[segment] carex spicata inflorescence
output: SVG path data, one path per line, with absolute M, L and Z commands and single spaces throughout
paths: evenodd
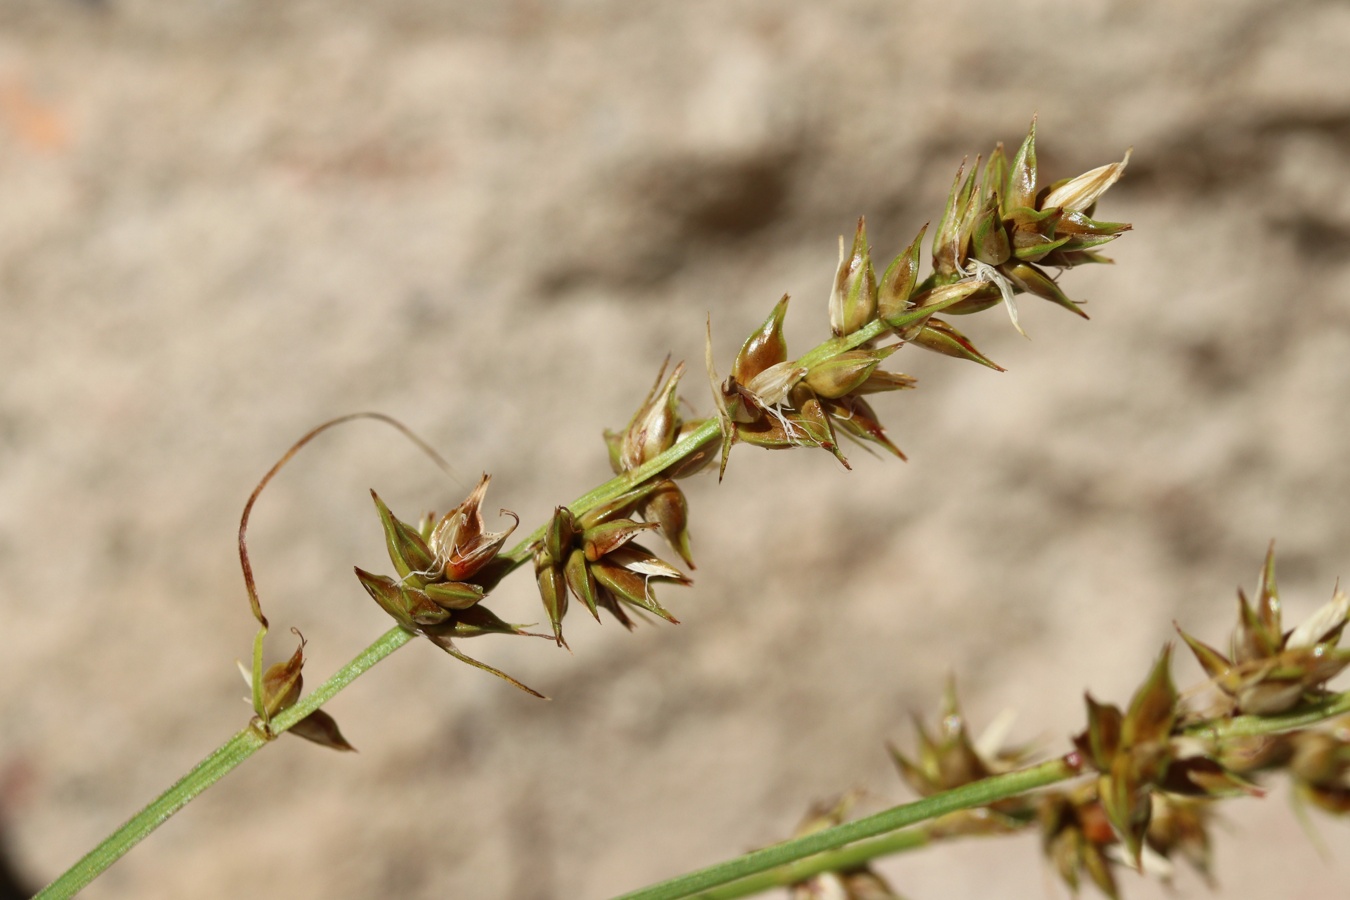
M 721 475 L 736 442 L 777 449 L 812 446 L 828 450 L 847 467 L 840 436 L 905 457 L 889 437 L 869 399 L 874 394 L 913 388 L 914 378 L 881 367 L 905 343 L 999 369 L 939 313 L 957 315 L 979 312 L 1002 301 L 1017 322 L 1013 296 L 1028 291 L 1082 314 L 1078 304 L 1065 298 L 1046 270 L 1105 260 L 1094 251 L 1130 227 L 1091 218 L 1097 200 L 1122 174 L 1125 160 L 1043 187 L 1037 184 L 1034 124 L 1011 164 L 997 148 L 979 178 L 961 169 L 934 237 L 931 274 L 920 278 L 920 259 L 927 226 L 878 276 L 862 219 L 849 246 L 840 238 L 840 260 L 826 305 L 830 334 L 811 351 L 793 358 L 783 332 L 789 297 L 784 296 L 738 351 L 725 382 L 716 376 L 709 329 L 707 361 L 715 409 L 709 418 L 685 418 L 678 390 L 685 364 L 663 365 L 652 388 L 623 431 L 605 433 L 614 480 L 568 506 L 557 506 L 549 522 L 512 551 L 502 551 L 515 522 L 501 532 L 485 531 L 480 509 L 489 479 L 486 474 L 467 500 L 446 516 L 412 527 L 374 497 L 397 578 L 356 570 L 363 586 L 401 628 L 426 636 L 454 656 L 523 686 L 503 673 L 461 654 L 452 641 L 479 634 L 530 634 L 488 612 L 483 603 L 502 576 L 530 561 L 555 643 L 564 645 L 563 622 L 573 600 L 597 617 L 602 608 L 628 628 L 645 613 L 674 623 L 676 619 L 654 595 L 658 584 L 690 584 L 688 576 L 638 542 L 646 532 L 659 532 L 687 569 L 693 569 L 688 500 L 677 481 L 705 467 L 719 449 Z

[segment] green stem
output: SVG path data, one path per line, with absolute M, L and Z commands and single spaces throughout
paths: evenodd
M 1078 767 L 1061 758 L 1011 773 L 995 776 L 831 828 L 765 848 L 622 896 L 619 900 L 681 900 L 784 865 L 867 838 L 871 838 L 960 810 L 982 806 L 1069 779 L 1080 773 Z
M 316 689 L 295 704 L 271 719 L 271 730 L 276 734 L 280 734 L 320 707 L 363 673 L 404 645 L 413 640 L 417 635 L 396 626 L 386 632 Z
M 691 895 L 691 900 L 735 900 L 776 888 L 789 886 L 825 872 L 846 871 L 876 858 L 927 846 L 935 840 L 932 832 L 923 828 L 910 828 L 858 843 L 840 849 L 819 854 L 708 890 Z
M 35 899 L 66 898 L 73 896 L 170 817 L 208 787 L 213 784 L 267 742 L 266 738 L 250 726 L 239 732 L 213 752 L 175 784 L 124 824 L 67 871 L 36 895 Z
M 714 418 L 707 420 L 697 428 L 684 436 L 674 445 L 636 468 L 615 477 L 574 500 L 568 507 L 576 516 L 616 499 L 662 471 L 687 458 L 720 437 L 721 432 L 719 422 Z M 512 572 L 531 557 L 531 546 L 543 538 L 549 523 L 545 523 L 501 556 L 513 561 Z
M 1187 734 L 1195 737 L 1216 741 L 1232 738 L 1278 734 L 1307 727 L 1350 712 L 1350 691 L 1325 698 L 1319 702 L 1280 715 L 1264 716 L 1245 715 L 1214 723 L 1201 723 L 1185 730 Z
M 253 723 L 236 734 L 214 751 L 180 780 L 145 807 L 58 878 L 36 895 L 35 900 L 63 900 L 74 895 L 189 802 L 273 739 L 319 707 L 373 665 L 412 639 L 413 635 L 397 627 L 387 632 L 310 694 L 271 720 L 271 738 Z

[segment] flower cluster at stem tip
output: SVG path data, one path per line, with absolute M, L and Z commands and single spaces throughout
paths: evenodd
M 1017 322 L 1013 295 L 1026 291 L 1083 314 L 1042 269 L 1106 261 L 1095 250 L 1130 227 L 1091 218 L 1097 199 L 1122 175 L 1126 160 L 1045 187 L 1038 186 L 1034 123 L 1010 164 L 999 145 L 980 176 L 962 166 L 933 239 L 933 273 L 919 279 L 921 247 L 927 225 L 878 277 L 861 218 L 850 249 L 840 239 L 840 259 L 827 305 L 831 337 L 804 357 L 791 359 L 783 330 L 789 300 L 784 296 L 742 346 L 725 381 L 718 380 L 708 351 L 723 475 L 732 445 L 739 442 L 776 449 L 815 445 L 832 453 L 847 467 L 838 435 L 879 447 L 902 458 L 867 396 L 914 387 L 914 378 L 879 367 L 904 344 L 998 368 L 938 312 L 963 316 L 1003 302 Z M 654 596 L 653 583 L 689 584 L 688 577 L 635 540 L 645 531 L 659 531 L 687 567 L 693 569 L 687 498 L 675 481 L 702 469 L 713 457 L 708 447 L 691 445 L 683 457 L 590 509 L 559 507 L 530 549 L 538 588 L 556 643 L 564 644 L 563 621 L 573 598 L 596 616 L 604 609 L 629 628 L 635 612 L 677 621 Z M 514 525 L 498 533 L 484 530 L 480 508 L 490 478 L 486 474 L 467 500 L 439 521 L 429 518 L 417 529 L 399 520 L 375 497 L 397 579 L 356 570 L 364 588 L 401 627 L 424 635 L 457 657 L 516 681 L 459 653 L 451 639 L 488 633 L 525 634 L 483 608 L 488 591 L 515 564 L 498 555 Z M 630 476 L 699 431 L 708 420 L 683 420 L 678 393 L 683 363 L 666 375 L 667 361 L 650 392 L 624 430 L 605 434 L 613 472 Z
M 926 225 L 878 276 L 862 218 L 849 245 L 840 238 L 840 258 L 826 306 L 830 334 L 807 354 L 792 358 L 783 332 L 789 297 L 779 300 L 763 324 L 746 338 L 724 381 L 716 375 L 709 328 L 706 364 L 715 408 L 708 418 L 686 418 L 678 391 L 685 365 L 664 363 L 649 393 L 624 429 L 604 433 L 614 481 L 570 505 L 556 507 L 550 521 L 510 552 L 503 549 L 519 520 L 503 509 L 510 522 L 500 531 L 487 530 L 481 510 L 491 477 L 485 473 L 465 501 L 442 517 L 426 516 L 415 526 L 400 519 L 372 492 L 395 576 L 355 570 L 362 587 L 402 630 L 426 637 L 451 655 L 537 695 L 535 690 L 460 651 L 457 640 L 485 634 L 543 636 L 502 620 L 485 605 L 504 576 L 530 561 L 554 642 L 564 646 L 564 620 L 574 600 L 598 619 L 602 609 L 630 629 L 641 616 L 678 621 L 654 594 L 660 584 L 689 585 L 689 576 L 638 542 L 645 533 L 658 531 L 687 569 L 694 569 L 687 498 L 678 481 L 708 466 L 720 450 L 719 477 L 724 476 L 732 447 L 738 442 L 773 449 L 814 446 L 829 451 L 847 468 L 840 436 L 903 458 L 871 403 L 871 395 L 914 388 L 915 379 L 881 366 L 905 344 L 1001 370 L 945 317 L 973 314 L 1003 303 L 1017 325 L 1015 295 L 1029 292 L 1082 315 L 1081 306 L 1064 295 L 1046 270 L 1107 261 L 1096 250 L 1131 227 L 1092 218 L 1097 200 L 1123 173 L 1128 158 L 1043 187 L 1038 184 L 1035 121 L 1010 163 L 999 145 L 985 166 L 961 167 L 932 241 L 932 272 L 919 277 Z

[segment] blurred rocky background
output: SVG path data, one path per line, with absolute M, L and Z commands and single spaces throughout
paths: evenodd
M 315 684 L 390 624 L 351 576 L 351 566 L 387 571 L 368 487 L 406 514 L 456 504 L 484 469 L 495 475 L 487 507 L 516 510 L 528 528 L 609 474 L 600 430 L 625 424 L 668 352 L 700 369 L 708 313 L 721 368 L 785 290 L 794 350 L 821 338 L 838 237 L 865 213 L 878 257 L 897 253 L 940 208 L 961 157 L 1020 140 L 1038 113 L 1042 173 L 1053 180 L 1135 153 L 1100 211 L 1137 229 L 1108 248 L 1118 264 L 1065 274 L 1092 322 L 1025 298 L 1022 339 L 998 310 L 959 323 L 1007 374 L 909 349 L 893 359 L 921 388 L 875 403 L 910 463 L 852 453 L 852 474 L 823 453 L 734 452 L 726 481 L 691 479 L 696 586 L 662 593 L 684 625 L 622 628 L 571 617 L 572 655 L 539 641 L 483 639 L 465 647 L 552 696 L 540 703 L 417 642 L 329 704 L 359 756 L 283 739 L 194 803 L 87 890 L 89 898 L 601 898 L 786 837 L 811 801 L 865 785 L 865 812 L 905 798 L 883 744 L 911 738 L 910 712 L 931 713 L 951 672 L 977 726 L 1009 706 L 1021 712 L 1012 737 L 1059 749 L 1083 721 L 1082 691 L 1123 704 L 1179 621 L 1212 643 L 1226 642 L 1237 584 L 1251 586 L 1271 537 L 1291 622 L 1318 606 L 1350 563 L 1350 5 L 1332 0 L 1048 0 L 838 3 L 350 0 L 3 0 L 0 4 L 0 767 L 7 852 L 30 887 L 46 882 L 248 720 L 234 659 L 247 656 L 253 630 L 233 547 L 238 515 L 251 486 L 295 437 L 329 416 L 370 408 L 398 416 L 446 452 L 460 475 L 448 480 L 392 433 L 368 422 L 321 438 L 284 472 L 257 507 L 251 543 L 279 657 L 296 625 L 310 642 L 307 671 Z M 1350 827 L 1315 817 L 1333 861 L 1322 859 L 1281 792 L 1230 806 L 1216 837 L 1220 898 L 1327 897 L 1350 886 Z M 882 869 L 911 898 L 1042 898 L 1059 892 L 1032 837 L 951 845 L 887 862 Z M 507 581 L 495 607 L 517 622 L 541 618 L 530 577 Z M 694 410 L 712 408 L 700 375 L 682 390 Z M 1158 885 L 1127 876 L 1129 897 L 1164 897 Z M 1178 896 L 1209 896 L 1198 877 L 1180 873 Z

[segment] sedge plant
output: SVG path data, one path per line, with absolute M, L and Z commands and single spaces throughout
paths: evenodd
M 690 505 L 682 482 L 699 471 L 715 468 L 721 483 L 736 445 L 775 449 L 819 448 L 846 467 L 845 440 L 904 459 L 873 405 L 875 395 L 914 389 L 915 379 L 883 366 L 905 344 L 999 370 L 951 321 L 1001 307 L 1019 332 L 1018 299 L 1030 294 L 1086 318 L 1081 306 L 1058 286 L 1058 273 L 1079 265 L 1110 262 L 1099 250 L 1131 227 L 1096 217 L 1097 201 L 1126 171 L 1129 156 L 1073 177 L 1044 184 L 1037 170 L 1035 122 L 1011 158 L 1002 147 L 958 172 L 930 242 L 925 228 L 879 272 L 861 218 L 850 242 L 841 237 L 839 262 L 827 303 L 828 335 L 803 355 L 790 354 L 783 330 L 790 299 L 783 295 L 725 369 L 714 361 L 710 319 L 704 365 L 713 397 L 707 417 L 687 417 L 680 391 L 688 369 L 666 361 L 626 427 L 604 433 L 612 477 L 564 506 L 513 544 L 520 520 L 507 510 L 490 526 L 482 511 L 492 477 L 485 473 L 463 502 L 443 515 L 404 520 L 372 490 L 372 502 L 389 555 L 390 572 L 354 571 L 364 590 L 392 619 L 391 628 L 309 694 L 303 693 L 304 637 L 286 661 L 264 668 L 264 644 L 270 625 L 254 583 L 245 536 L 251 509 L 270 479 L 316 435 L 356 418 L 375 418 L 395 426 L 439 462 L 435 452 L 398 422 L 376 413 L 358 413 L 323 424 L 302 437 L 266 474 L 247 501 L 238 534 L 241 565 L 257 632 L 246 676 L 254 714 L 243 728 L 39 894 L 43 899 L 72 896 L 224 774 L 287 732 L 338 751 L 352 748 L 323 704 L 381 660 L 417 637 L 535 697 L 540 692 L 461 649 L 470 638 L 486 634 L 523 636 L 565 647 L 569 612 L 612 617 L 631 630 L 640 620 L 678 621 L 665 604 L 665 586 L 691 584 Z M 1004 746 L 999 730 L 972 737 L 950 685 L 936 730 L 919 725 L 916 749 L 891 749 L 899 774 L 921 799 L 850 821 L 851 796 L 813 808 L 792 839 L 625 895 L 632 900 L 741 897 L 784 886 L 798 899 L 900 897 L 869 865 L 875 859 L 949 839 L 1037 830 L 1048 862 L 1074 891 L 1086 882 L 1113 899 L 1123 867 L 1166 875 L 1177 859 L 1208 875 L 1211 808 L 1225 798 L 1260 794 L 1270 773 L 1285 772 L 1306 801 L 1337 814 L 1350 810 L 1350 724 L 1350 694 L 1331 693 L 1326 686 L 1350 661 L 1338 643 L 1350 613 L 1350 598 L 1338 589 L 1323 610 L 1291 630 L 1283 624 L 1271 552 L 1252 602 L 1241 596 L 1237 629 L 1226 652 L 1180 631 L 1210 680 L 1196 691 L 1178 692 L 1171 678 L 1172 647 L 1165 647 L 1125 709 L 1087 697 L 1085 725 L 1057 754 L 1038 759 L 1037 748 Z M 522 567 L 534 576 L 547 624 L 538 633 L 504 620 L 490 609 L 495 587 Z M 648 546 L 659 536 L 674 563 Z M 932 264 L 921 273 L 925 244 Z

